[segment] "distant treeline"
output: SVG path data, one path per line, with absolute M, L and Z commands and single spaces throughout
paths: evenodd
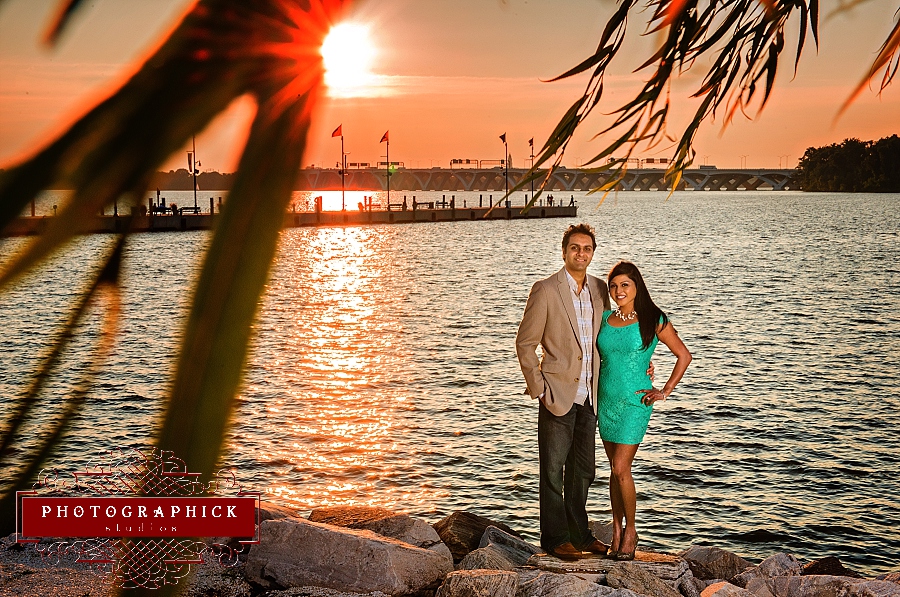
M 164 172 L 158 172 L 151 181 L 149 192 L 158 188 L 162 191 L 171 190 L 193 190 L 193 178 L 186 169 L 179 169 L 174 171 Z M 234 179 L 235 173 L 221 173 L 213 171 L 200 173 L 197 177 L 198 190 L 211 191 L 230 190 Z M 74 188 L 70 182 L 62 181 L 53 186 L 57 190 L 70 190 Z M 0 169 L 0 178 L 6 170 Z
M 809 147 L 797 166 L 797 180 L 804 191 L 846 192 L 900 192 L 900 138 L 896 134 L 876 141 L 863 141 L 853 138 L 847 139 L 841 143 L 817 148 Z

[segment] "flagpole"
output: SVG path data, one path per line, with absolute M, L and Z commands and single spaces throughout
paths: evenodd
M 530 147 L 531 159 L 531 171 L 534 167 L 534 158 L 533 147 L 534 147 L 533 143 L 534 139 L 532 138 L 529 142 Z M 534 171 L 531 174 L 531 194 L 530 201 L 533 201 L 534 197 L 533 183 L 534 181 Z
M 391 173 L 390 169 L 391 165 L 389 157 L 389 143 L 390 145 L 389 138 L 386 141 L 386 156 L 387 164 L 386 168 L 387 188 L 387 202 L 390 206 L 390 189 L 391 191 L 390 183 L 390 179 Z
M 390 211 L 390 188 L 391 164 L 389 150 L 389 129 L 383 135 L 379 143 L 387 143 L 386 156 L 386 167 L 387 197 L 387 210 Z
M 194 213 L 196 213 L 197 207 L 197 184 L 196 180 L 197 176 L 197 161 L 195 143 L 195 136 L 192 136 L 192 143 L 193 159 L 194 163 L 192 168 L 194 192 L 194 206 L 195 210 Z
M 344 138 L 341 133 L 341 151 L 342 155 L 341 164 L 341 171 L 342 193 L 342 211 L 345 211 L 345 184 L 344 180 L 346 175 L 346 156 L 344 150 Z
M 508 145 L 504 134 L 505 159 L 505 174 L 506 192 L 505 194 L 507 202 L 509 199 L 509 180 L 508 178 L 509 162 Z

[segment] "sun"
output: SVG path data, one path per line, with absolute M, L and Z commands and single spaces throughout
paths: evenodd
M 368 26 L 356 23 L 342 23 L 332 27 L 324 40 L 321 49 L 325 71 L 325 83 L 331 96 L 346 97 L 367 96 L 374 83 L 374 74 L 370 71 L 376 55 L 375 47 L 371 42 Z

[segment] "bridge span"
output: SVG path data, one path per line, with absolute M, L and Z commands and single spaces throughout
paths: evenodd
M 391 175 L 391 189 L 399 191 L 504 191 L 506 187 L 505 171 L 499 167 L 487 169 L 449 169 L 439 168 L 419 169 L 399 168 Z M 795 171 L 791 169 L 730 169 L 701 168 L 685 170 L 677 190 L 692 190 L 699 191 L 800 190 L 793 178 Z M 552 175 L 545 189 L 549 191 L 587 191 L 601 186 L 611 178 L 608 172 L 597 173 L 579 169 L 558 168 Z M 629 169 L 617 190 L 652 191 L 670 190 L 664 180 L 664 169 Z M 341 178 L 339 169 L 302 169 L 298 190 L 340 190 Z M 346 190 L 387 190 L 385 171 L 372 168 L 347 170 L 345 185 Z M 520 182 L 527 170 L 522 169 L 509 169 L 509 188 Z

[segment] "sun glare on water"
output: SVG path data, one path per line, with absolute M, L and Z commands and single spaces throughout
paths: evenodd
M 374 76 L 371 69 L 376 53 L 371 41 L 368 27 L 357 23 L 343 23 L 334 26 L 326 37 L 321 48 L 325 71 L 325 82 L 331 95 L 337 97 L 351 97 L 366 96 L 371 93 L 374 83 Z

